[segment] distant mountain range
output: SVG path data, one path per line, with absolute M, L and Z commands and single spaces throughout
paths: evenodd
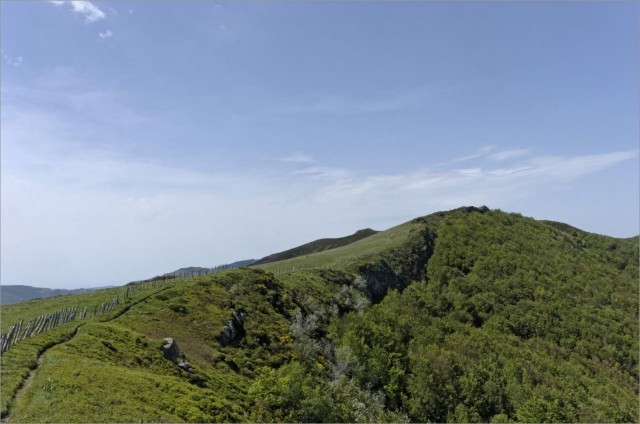
M 34 299 L 39 298 L 46 298 L 58 296 L 84 293 L 106 287 L 70 290 L 64 289 L 54 289 L 35 287 L 24 285 L 0 285 L 0 304 L 7 305 Z

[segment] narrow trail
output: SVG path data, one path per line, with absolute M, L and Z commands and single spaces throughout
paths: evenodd
M 0 418 L 0 422 L 6 422 L 10 420 L 12 411 L 14 406 L 25 394 L 33 385 L 33 379 L 36 373 L 42 364 L 44 359 L 44 354 L 51 348 L 61 345 L 70 341 L 75 337 L 82 326 L 89 323 L 85 322 L 76 326 L 69 336 L 68 336 L 56 343 L 43 348 L 38 354 L 37 360 L 34 367 L 30 369 L 27 375 L 11 400 L 8 405 L 6 414 Z M 169 286 L 148 295 L 137 301 L 130 304 L 109 318 L 105 320 L 94 321 L 93 323 L 101 323 L 113 321 L 127 312 L 133 307 L 149 299 L 150 297 L 155 295 L 172 287 Z

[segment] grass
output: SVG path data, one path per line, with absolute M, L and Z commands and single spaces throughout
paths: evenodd
M 286 260 L 253 266 L 252 267 L 265 270 L 270 272 L 287 271 L 294 269 L 319 268 L 326 268 L 342 270 L 351 270 L 363 261 L 392 249 L 402 247 L 420 228 L 420 223 L 411 221 L 344 246 Z
M 115 288 L 103 289 L 81 294 L 73 295 L 66 295 L 40 299 L 36 299 L 9 305 L 3 305 L 0 309 L 0 329 L 4 332 L 13 324 L 23 320 L 23 327 L 29 320 L 44 314 L 60 310 L 62 308 L 67 308 L 78 307 L 78 314 L 85 306 L 89 307 L 101 304 L 110 301 L 124 290 L 123 286 Z
M 460 359 L 456 372 L 469 374 L 461 380 L 454 374 L 456 384 L 475 390 L 476 379 L 489 377 L 520 406 L 518 411 L 508 410 L 509 416 L 540 420 L 535 408 L 549 396 L 560 399 L 560 392 L 535 392 L 560 387 L 564 373 L 584 382 L 593 392 L 580 392 L 580 402 L 606 403 L 614 414 L 613 398 L 633 399 L 625 369 L 637 362 L 637 339 L 628 332 L 630 311 L 637 315 L 637 300 L 627 295 L 629 283 L 637 278 L 637 240 L 618 240 L 582 232 L 575 234 L 513 215 L 493 213 L 482 216 L 455 216 L 447 221 L 440 213 L 415 220 L 341 247 L 278 262 L 171 282 L 162 287 L 141 291 L 106 315 L 75 322 L 18 343 L 2 357 L 2 415 L 10 408 L 9 422 L 173 422 L 250 421 L 255 404 L 252 393 L 266 370 L 283 369 L 308 360 L 316 379 L 309 381 L 315 391 L 324 380 L 328 391 L 336 389 L 327 378 L 333 360 L 325 342 L 347 346 L 357 359 L 350 384 L 362 384 L 361 392 L 383 390 L 402 407 L 424 421 L 438 415 L 421 415 L 420 404 L 402 403 L 409 399 L 440 395 L 441 385 L 427 383 L 433 372 L 450 372 L 439 365 Z M 118 289 L 102 291 L 3 307 L 2 318 L 15 322 L 65 307 L 93 305 L 113 299 Z M 369 283 L 400 275 L 421 279 L 401 292 L 393 292 L 371 308 L 365 297 Z M 233 310 L 245 312 L 244 334 L 224 347 L 217 339 Z M 465 370 L 486 371 L 498 342 L 505 342 L 504 358 L 516 372 L 506 380 L 498 366 L 495 375 L 474 374 Z M 164 357 L 160 347 L 166 337 L 174 338 L 192 370 L 186 372 Z M 517 380 L 522 364 L 553 382 L 530 387 Z M 294 332 L 301 328 L 299 318 L 313 315 L 318 327 L 307 340 Z M 10 400 L 36 364 L 27 388 L 12 405 Z M 565 314 L 563 327 L 546 325 L 546 317 Z M 616 381 L 624 383 L 608 397 L 597 394 Z M 302 391 L 289 380 L 282 382 L 297 400 Z M 268 385 L 265 395 L 291 409 Z M 530 328 L 549 338 L 517 336 Z M 434 370 L 426 355 L 445 357 Z M 584 370 L 591 366 L 598 381 L 588 380 Z M 565 313 L 576 303 L 585 313 Z M 600 337 L 616 349 L 600 348 Z M 519 304 L 509 301 L 514 296 L 524 298 Z M 295 268 L 295 273 L 269 273 Z M 554 302 L 555 315 L 548 312 L 550 302 Z M 601 364 L 592 358 L 595 354 L 605 359 Z M 435 243 L 440 251 L 426 253 Z M 555 334 L 558 327 L 568 334 Z M 554 269 L 553 279 L 545 274 Z M 485 308 L 491 300 L 494 309 Z M 505 381 L 514 386 L 500 386 Z
M 301 309 L 309 309 L 339 301 L 340 288 L 351 284 L 353 277 L 348 273 L 326 270 L 311 270 L 276 277 L 261 270 L 239 269 L 180 281 L 154 293 L 145 292 L 146 299 L 132 306 L 114 320 L 90 320 L 80 327 L 76 335 L 64 342 L 78 323 L 68 325 L 19 343 L 3 357 L 3 402 L 13 394 L 5 380 L 16 383 L 34 366 L 43 342 L 54 346 L 47 350 L 25 394 L 12 405 L 9 422 L 81 422 L 184 421 L 199 422 L 222 421 L 247 421 L 250 406 L 249 387 L 262 367 L 275 368 L 294 360 L 293 341 L 289 328 L 291 316 Z M 245 336 L 227 346 L 221 346 L 217 338 L 230 317 L 231 308 L 246 312 Z M 165 337 L 174 338 L 192 371 L 185 372 L 163 357 L 160 347 Z
M 72 338 L 76 331 L 83 326 L 112 319 L 148 296 L 166 288 L 149 287 L 135 293 L 113 310 L 105 314 L 72 321 L 66 324 L 18 342 L 2 355 L 1 361 L 2 369 L 2 384 L 0 388 L 1 399 L 0 404 L 0 411 L 3 417 L 8 413 L 15 395 L 19 389 L 24 383 L 30 371 L 36 368 L 39 356 L 47 350 Z M 101 294 L 96 292 L 70 296 L 63 296 L 67 302 L 61 304 L 55 302 L 55 298 L 44 299 L 3 307 L 2 312 L 4 316 L 3 321 L 17 322 L 21 319 L 28 320 L 44 313 L 52 312 L 63 307 L 82 306 L 91 306 L 111 300 L 124 288 L 100 290 Z
M 255 263 L 256 265 L 261 264 L 284 260 L 315 253 L 322 251 L 336 248 L 350 244 L 377 233 L 378 232 L 371 229 L 363 229 L 349 236 L 338 238 L 328 238 L 316 240 L 294 248 L 281 252 L 273 254 L 261 259 Z
M 21 422 L 56 422 L 95 421 L 97 416 L 102 421 L 245 421 L 246 393 L 257 367 L 266 366 L 275 367 L 291 358 L 287 318 L 275 309 L 274 304 L 286 314 L 297 309 L 291 295 L 284 296 L 285 287 L 270 275 L 254 270 L 240 270 L 183 280 L 149 297 L 120 316 L 107 322 L 91 321 L 82 326 L 75 337 L 48 350 L 33 379 L 32 387 L 12 408 L 10 420 Z M 231 346 L 221 347 L 217 338 L 230 316 L 230 307 L 248 311 L 244 338 Z M 165 336 L 174 338 L 193 372 L 183 371 L 163 357 L 160 347 Z M 6 356 L 16 363 L 24 357 L 27 372 L 37 357 L 37 350 L 29 350 L 26 343 L 18 348 Z M 17 379 L 3 365 L 3 391 L 5 379 Z M 38 344 L 34 337 L 29 346 Z M 42 334 L 53 339 L 53 333 Z

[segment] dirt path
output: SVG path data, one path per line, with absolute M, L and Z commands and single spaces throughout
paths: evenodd
M 6 415 L 0 418 L 0 422 L 6 422 L 10 420 L 13 407 L 25 394 L 33 385 L 33 379 L 37 370 L 39 369 L 43 362 L 45 353 L 52 348 L 71 341 L 77 334 L 80 328 L 81 327 L 89 323 L 85 322 L 76 326 L 70 335 L 59 342 L 47 347 L 40 352 L 37 359 L 36 364 L 28 373 L 23 382 L 9 403 L 8 406 Z M 132 307 L 141 303 L 153 296 L 172 287 L 169 286 L 150 294 L 139 300 L 127 306 L 110 318 L 103 321 L 94 321 L 94 323 L 107 322 L 113 321 L 129 311 Z
M 7 414 L 1 418 L 0 422 L 5 422 L 10 419 L 12 407 L 32 386 L 35 373 L 43 363 L 44 354 L 51 348 L 67 342 L 74 338 L 80 328 L 87 323 L 81 323 L 75 327 L 70 335 L 59 342 L 44 349 L 39 353 L 35 366 L 29 370 L 27 375 L 11 400 L 9 404 Z

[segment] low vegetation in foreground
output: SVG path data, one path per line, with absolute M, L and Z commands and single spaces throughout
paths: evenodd
M 73 322 L 17 343 L 2 356 L 2 416 L 10 422 L 107 422 L 160 421 L 357 422 L 638 422 L 638 238 L 618 239 L 584 232 L 567 225 L 541 221 L 483 208 L 462 208 L 454 211 L 430 215 L 331 249 L 275 262 L 162 284 L 141 291 L 108 315 Z M 2 307 L 2 326 L 61 308 L 53 298 Z M 76 306 L 113 297 L 112 289 L 62 298 Z M 166 338 L 172 338 L 180 351 L 172 356 L 162 350 Z

